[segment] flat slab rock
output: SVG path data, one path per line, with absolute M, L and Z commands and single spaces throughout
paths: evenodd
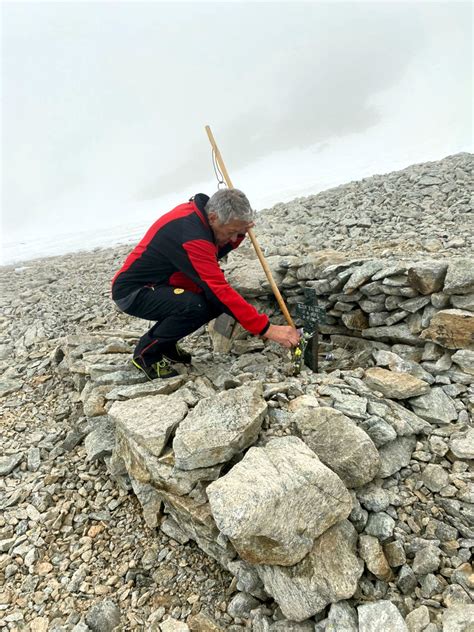
M 258 566 L 257 571 L 264 584 L 265 591 L 273 597 L 279 605 L 285 617 L 296 622 L 305 620 L 324 609 L 328 604 L 352 597 L 357 587 L 358 581 L 363 572 L 364 564 L 356 555 L 357 532 L 349 521 L 345 520 L 331 527 L 317 539 L 308 555 L 299 563 L 291 567 L 275 566 Z
M 466 310 L 456 309 L 448 309 L 437 312 L 432 318 L 428 328 L 422 331 L 421 338 L 432 341 L 448 349 L 463 349 L 474 350 L 474 313 Z
M 171 434 L 179 423 L 183 420 L 189 410 L 187 404 L 177 396 L 171 395 L 155 395 L 132 400 L 114 402 L 109 411 L 110 418 L 115 421 L 117 429 L 124 437 L 128 436 L 144 447 L 155 456 L 160 456 Z
M 380 467 L 380 460 L 378 451 L 371 438 L 350 419 L 340 412 L 329 407 L 321 407 L 319 408 L 303 408 L 295 414 L 294 423 L 303 440 L 317 455 L 322 462 L 337 474 L 348 487 L 359 487 L 371 481 L 377 474 Z
M 422 395 L 429 393 L 430 387 L 425 381 L 406 373 L 393 372 L 389 370 L 378 367 L 366 369 L 364 382 L 374 390 L 381 392 L 385 397 L 397 399 L 405 399 Z
M 211 466 L 228 461 L 235 455 L 254 443 L 260 430 L 263 419 L 267 410 L 267 404 L 263 397 L 262 385 L 255 382 L 237 388 L 221 392 L 212 397 L 202 399 L 190 413 L 177 429 L 173 444 L 176 467 L 185 470 Z
M 212 513 L 219 530 L 227 536 L 243 559 L 254 564 L 278 564 L 287 566 L 295 564 L 312 550 L 315 539 L 337 522 L 348 516 L 352 508 L 351 497 L 340 478 L 320 461 L 316 454 L 296 436 L 272 439 L 265 447 L 251 447 L 243 459 L 224 476 L 208 485 L 207 492 Z

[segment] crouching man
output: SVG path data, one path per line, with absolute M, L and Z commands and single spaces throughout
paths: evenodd
M 211 198 L 203 194 L 198 194 L 161 217 L 151 226 L 143 238 L 128 256 L 112 282 L 112 298 L 122 312 L 157 323 L 138 341 L 133 356 L 133 364 L 150 379 L 171 377 L 178 374 L 170 365 L 174 362 L 190 363 L 192 357 L 176 343 L 181 339 L 222 313 L 226 313 L 233 317 L 249 332 L 274 341 L 289 348 L 298 344 L 299 334 L 294 327 L 272 325 L 267 315 L 260 313 L 230 286 L 217 262 L 241 243 L 247 232 L 254 224 L 254 213 L 245 194 L 237 189 L 218 190 Z

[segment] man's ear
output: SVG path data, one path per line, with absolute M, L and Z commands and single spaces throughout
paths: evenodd
M 216 213 L 211 211 L 212 212 L 208 213 L 208 219 L 211 226 L 215 225 L 217 221 L 217 215 Z

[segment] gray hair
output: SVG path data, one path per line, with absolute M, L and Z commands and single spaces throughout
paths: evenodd
M 214 193 L 205 206 L 206 213 L 215 213 L 220 223 L 225 224 L 234 220 L 240 220 L 243 222 L 253 222 L 255 214 L 245 194 L 241 191 L 237 189 L 222 189 Z

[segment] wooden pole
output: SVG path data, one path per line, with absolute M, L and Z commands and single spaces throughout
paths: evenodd
M 291 327 L 295 327 L 293 320 L 287 308 L 283 298 L 274 280 L 270 269 L 266 261 L 262 251 L 257 241 L 252 228 L 251 227 L 248 231 L 249 236 L 266 275 L 279 306 L 288 323 Z M 229 188 L 234 188 L 224 163 L 221 155 L 209 126 L 205 127 L 210 142 L 215 154 L 216 159 L 220 169 Z

